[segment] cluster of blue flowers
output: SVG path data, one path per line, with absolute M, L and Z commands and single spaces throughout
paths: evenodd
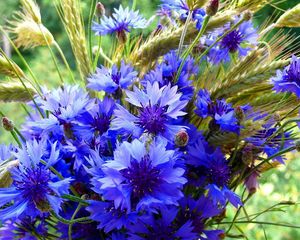
M 260 121 L 264 119 L 248 105 L 235 107 L 224 99 L 215 99 L 208 90 L 193 86 L 193 79 L 202 73 L 192 56 L 182 59 L 175 50 L 168 53 L 148 72 L 141 77 L 131 64 L 123 61 L 108 67 L 101 66 L 88 79 L 87 87 L 96 92 L 104 92 L 105 96 L 101 99 L 92 97 L 80 87 L 66 85 L 50 92 L 45 89 L 43 97 L 35 97 L 36 104 L 29 103 L 36 111 L 29 116 L 21 131 L 26 140 L 20 147 L 0 147 L 0 161 L 14 160 L 19 163 L 10 169 L 11 181 L 9 187 L 0 189 L 0 218 L 3 222 L 0 234 L 5 239 L 31 239 L 38 236 L 44 239 L 67 239 L 70 235 L 74 239 L 129 239 L 136 240 L 149 239 L 216 240 L 224 237 L 224 231 L 207 224 L 210 219 L 223 218 L 228 202 L 236 208 L 243 205 L 242 199 L 232 190 L 232 184 L 236 179 L 236 162 L 247 165 L 251 171 L 254 155 L 265 154 L 269 157 L 294 144 L 289 140 L 291 133 L 280 134 L 276 120 L 269 119 L 262 130 L 244 140 L 243 148 L 234 151 L 235 138 L 232 145 L 213 145 L 209 140 L 214 133 L 231 134 L 239 140 L 246 121 Z M 219 64 L 230 60 L 233 54 L 238 57 L 245 55 L 256 42 L 258 36 L 250 21 L 242 24 L 212 47 L 207 60 L 212 64 Z M 95 22 L 93 29 L 98 35 L 113 34 L 123 37 L 132 28 L 144 28 L 148 22 L 136 12 L 121 7 L 110 17 L 104 16 L 99 24 Z M 294 57 L 290 66 L 272 79 L 275 91 L 288 91 L 300 96 L 300 61 Z M 185 1 L 163 0 L 159 14 L 175 19 L 174 13 L 179 14 L 181 21 L 185 21 L 189 10 Z M 200 29 L 206 11 L 202 9 L 195 9 L 192 18 Z M 248 177 L 245 183 L 249 190 L 256 187 L 259 173 L 254 171 Z M 231 26 L 225 26 L 216 33 L 212 33 L 204 41 L 207 46 Z M 274 159 L 283 163 L 283 158 L 279 156 Z M 202 126 L 203 131 L 198 130 Z

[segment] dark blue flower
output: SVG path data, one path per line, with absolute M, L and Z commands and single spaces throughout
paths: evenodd
M 209 54 L 209 58 L 213 63 L 218 64 L 221 62 L 226 62 L 230 61 L 230 54 L 236 53 L 240 56 L 246 56 L 249 50 L 251 50 L 251 46 L 256 45 L 258 37 L 257 30 L 253 26 L 252 21 L 248 21 L 242 23 L 238 28 L 232 31 L 223 38 L 216 46 L 212 48 Z M 232 26 L 229 25 L 220 31 L 222 32 L 215 34 L 213 42 L 219 36 L 220 36 Z
M 231 202 L 236 207 L 242 204 L 239 197 L 235 193 L 228 189 L 228 184 L 231 178 L 231 170 L 225 157 L 220 148 L 214 148 L 210 146 L 202 137 L 196 143 L 188 147 L 187 163 L 197 168 L 202 168 L 204 169 L 200 172 L 205 176 L 206 180 L 207 186 L 201 186 L 209 189 L 208 194 L 211 198 L 215 204 L 219 203 L 224 206 L 227 200 Z M 204 181 L 201 182 L 205 185 Z
M 184 169 L 175 166 L 176 158 L 175 151 L 170 150 L 166 150 L 165 145 L 161 143 L 153 143 L 146 149 L 146 144 L 135 139 L 132 143 L 125 142 L 118 146 L 114 153 L 114 159 L 106 161 L 102 166 L 103 178 L 101 174 L 96 177 L 99 189 L 93 188 L 96 192 L 102 195 L 105 200 L 113 201 L 116 209 L 126 210 L 128 212 L 151 208 L 155 205 L 162 204 L 177 205 L 177 200 L 183 196 L 181 190 L 186 180 L 183 176 Z
M 115 102 L 111 99 L 106 97 L 101 101 L 97 101 L 94 105 L 90 110 L 85 112 L 76 118 L 76 122 L 73 126 L 73 130 L 74 134 L 78 139 L 82 139 L 89 142 L 97 136 L 105 134 L 108 130 L 110 126 L 113 113 L 115 106 Z
M 177 93 L 177 86 L 172 87 L 169 85 L 159 88 L 158 82 L 154 82 L 152 86 L 148 81 L 146 91 L 142 91 L 135 87 L 133 92 L 129 91 L 126 91 L 127 96 L 126 100 L 133 105 L 138 108 L 138 115 L 134 116 L 123 107 L 119 105 L 115 111 L 116 118 L 112 122 L 111 130 L 124 130 L 137 137 L 138 137 L 144 132 L 157 136 L 162 136 L 170 141 L 174 141 L 175 135 L 183 127 L 181 126 L 172 124 L 172 120 L 176 119 L 181 116 L 187 114 L 181 110 L 187 105 L 187 101 L 180 100 L 181 94 Z
M 277 92 L 291 92 L 295 94 L 299 99 L 300 97 L 300 59 L 295 56 L 293 56 L 292 55 L 291 64 L 282 71 L 281 70 L 277 70 L 277 76 L 272 78 L 271 79 L 272 84 L 275 85 L 273 89 Z
M 152 214 L 141 217 L 139 219 L 135 224 L 130 226 L 129 229 L 130 230 L 128 239 L 133 240 L 141 240 L 164 239 L 169 240 L 173 239 L 188 240 L 194 240 L 198 239 L 197 233 L 193 232 L 193 228 L 192 223 L 189 219 L 183 224 L 179 226 L 176 226 L 179 224 L 175 224 L 176 217 L 178 210 L 176 207 L 170 207 L 164 206 L 160 208 L 159 214 L 156 215 Z
M 86 209 L 91 213 L 90 218 L 95 221 L 99 223 L 98 228 L 103 230 L 107 233 L 114 230 L 119 230 L 123 228 L 124 227 L 128 227 L 131 223 L 135 223 L 138 217 L 138 216 L 136 212 L 131 212 L 129 213 L 125 210 L 119 209 L 121 208 L 116 208 L 113 202 L 104 202 L 92 200 L 90 200 L 89 205 Z
M 38 120 L 35 120 L 27 123 L 27 128 L 32 127 L 38 134 L 40 131 L 40 137 L 47 136 L 51 133 L 51 134 L 56 140 L 60 140 L 64 138 L 64 137 L 73 139 L 74 137 L 72 129 L 73 124 L 77 117 L 86 111 L 92 106 L 92 102 L 89 98 L 87 93 L 85 92 L 77 85 L 73 86 L 66 85 L 58 89 L 44 95 L 44 98 L 39 100 L 41 109 L 50 113 L 49 117 Z
M 88 79 L 89 82 L 87 86 L 92 89 L 98 91 L 105 91 L 106 93 L 113 94 L 118 90 L 121 89 L 127 89 L 128 85 L 129 87 L 137 77 L 137 73 L 130 64 L 126 64 L 123 60 L 121 63 L 120 69 L 117 65 L 113 65 L 111 69 L 106 68 L 102 66 L 101 68 L 97 68 L 96 73 L 89 78 Z
M 161 0 L 162 3 L 161 6 L 162 11 L 167 12 L 174 12 L 178 17 L 179 15 L 180 20 L 185 21 L 186 21 L 187 18 L 190 10 L 186 0 Z M 197 21 L 197 28 L 199 28 L 200 29 L 205 15 L 205 11 L 202 9 L 193 9 L 192 15 L 192 19 Z
M 38 238 L 36 237 L 43 239 L 50 239 L 50 236 L 48 236 L 48 230 L 44 220 L 37 219 L 33 220 L 29 218 L 23 218 L 25 219 L 15 221 L 7 220 L 1 224 L 3 224 L 0 229 L 0 235 L 2 240 L 22 239 L 23 240 L 35 240 Z
M 197 233 L 198 239 L 205 240 L 205 239 L 210 240 L 216 240 L 220 239 L 220 235 L 224 232 L 221 230 L 206 230 L 205 221 L 210 218 L 217 216 L 221 213 L 223 209 L 218 206 L 219 205 L 214 204 L 212 200 L 208 197 L 202 196 L 196 200 L 188 196 L 181 199 L 179 203 L 180 203 L 180 210 L 177 217 L 177 222 L 183 223 L 187 221 L 191 221 L 192 231 L 195 233 Z
M 279 127 L 269 126 L 266 125 L 262 130 L 260 130 L 254 135 L 245 139 L 248 142 L 253 144 L 258 152 L 265 153 L 269 157 L 270 157 L 282 150 L 292 146 L 293 144 L 293 140 L 291 140 L 292 134 L 291 132 L 284 132 L 284 134 L 280 133 L 276 133 Z M 280 163 L 284 163 L 284 156 L 279 156 L 272 158 L 275 160 L 279 161 Z
M 126 32 L 130 32 L 131 28 L 143 28 L 147 27 L 147 21 L 141 16 L 140 16 L 138 11 L 132 11 L 128 8 L 124 9 L 121 5 L 118 9 L 114 9 L 115 12 L 113 13 L 112 17 L 108 17 L 104 16 L 101 20 L 100 24 L 96 23 L 93 24 L 92 29 L 97 35 L 103 35 L 117 33 L 117 35 L 123 34 Z
M 52 144 L 50 153 L 45 152 L 45 144 L 35 142 L 28 142 L 22 149 L 18 149 L 18 152 L 14 154 L 19 161 L 19 166 L 11 170 L 12 178 L 13 182 L 11 187 L 3 189 L 0 189 L 0 204 L 3 208 L 4 205 L 13 201 L 13 205 L 0 209 L 0 216 L 2 220 L 8 219 L 21 218 L 28 216 L 35 217 L 52 210 L 58 213 L 63 201 L 60 195 L 68 194 L 68 191 L 71 179 L 59 180 L 49 169 L 49 167 L 56 163 L 59 159 L 59 152 L 56 148 L 56 144 Z M 40 163 L 40 160 L 44 160 L 47 164 L 46 166 Z
M 220 100 L 212 101 L 210 97 L 210 93 L 205 89 L 201 89 L 198 93 L 196 104 L 196 108 L 195 113 L 201 117 L 206 118 L 209 116 L 213 118 L 211 126 L 215 125 L 223 131 L 227 131 L 234 132 L 239 134 L 241 128 L 238 120 L 236 116 L 235 110 L 230 103 L 226 103 L 225 99 Z M 248 106 L 242 106 L 241 109 L 248 109 Z

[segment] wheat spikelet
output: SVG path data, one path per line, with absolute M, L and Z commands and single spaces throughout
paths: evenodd
M 0 54 L 0 73 L 7 76 L 14 78 L 20 77 L 22 78 L 25 76 L 23 72 L 19 66 L 16 63 L 9 59 L 5 57 Z
M 168 31 L 164 31 L 163 33 L 151 38 L 140 47 L 138 51 L 133 53 L 131 57 L 131 61 L 133 62 L 135 66 L 142 67 L 156 60 L 158 57 L 163 55 L 173 49 L 177 49 L 183 29 L 182 27 L 178 29 L 172 29 Z M 235 12 L 231 11 L 225 11 L 211 18 L 209 22 L 206 30 L 207 32 L 219 27 L 232 20 L 232 18 Z M 188 26 L 187 33 L 185 39 L 185 43 L 188 43 L 195 38 L 199 31 L 195 27 L 195 23 L 191 22 Z
M 34 89 L 28 86 L 26 87 L 27 89 L 24 88 L 24 86 L 19 84 L 19 83 L 12 82 L 10 83 L 4 83 L 0 84 L 0 102 L 26 102 L 32 99 L 32 95 L 33 97 L 36 93 Z
M 34 1 L 30 0 L 22 0 L 21 2 L 23 6 L 23 12 L 19 12 L 15 13 L 14 20 L 8 21 L 8 25 L 6 29 L 10 32 L 15 36 L 15 43 L 17 47 L 31 48 L 39 46 L 45 46 L 54 42 L 54 38 L 48 29 L 43 25 L 41 21 L 41 17 L 39 8 Z
M 275 24 L 276 27 L 300 27 L 300 3 L 293 8 L 287 11 L 279 18 Z
M 204 6 L 208 1 L 209 0 L 187 0 L 186 2 L 190 10 L 192 10 L 200 8 Z
M 40 10 L 38 6 L 34 0 L 21 0 L 21 5 L 22 3 L 24 13 L 26 16 L 30 16 L 31 19 L 38 24 L 41 24 L 41 17 Z
M 57 9 L 68 35 L 74 55 L 76 60 L 77 66 L 80 72 L 82 78 L 85 79 L 91 72 L 91 66 L 90 59 L 88 55 L 87 46 L 85 35 L 84 24 L 82 19 L 82 15 L 80 6 L 78 1 L 74 0 L 57 0 Z
M 290 61 L 288 60 L 279 60 L 271 63 L 267 63 L 260 66 L 258 66 L 254 69 L 250 71 L 238 76 L 232 80 L 220 86 L 215 90 L 211 93 L 214 98 L 220 98 L 233 96 L 236 93 L 248 88 L 254 84 L 260 83 L 268 79 L 275 74 L 276 70 L 284 67 L 288 65 Z
M 257 11 L 266 5 L 269 2 L 266 0 L 240 0 L 236 6 L 235 6 L 236 8 L 242 10 L 240 11 L 248 10 L 253 11 Z

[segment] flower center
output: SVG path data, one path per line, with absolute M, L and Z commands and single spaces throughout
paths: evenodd
M 49 194 L 50 189 L 48 185 L 50 178 L 50 171 L 44 168 L 40 167 L 35 167 L 37 168 L 27 168 L 24 173 L 22 173 L 19 180 L 15 181 L 16 188 L 22 191 L 24 198 L 29 199 L 34 202 L 37 206 L 39 206 L 44 203 L 47 202 L 46 195 L 48 192 Z
M 93 125 L 94 127 L 99 133 L 101 135 L 106 132 L 109 128 L 110 124 L 110 117 L 102 114 L 98 114 L 98 116 L 94 118 L 94 121 Z
M 224 163 L 220 162 L 220 163 L 213 164 L 209 169 L 208 173 L 210 180 L 218 186 L 221 187 L 225 185 L 229 182 L 230 176 L 230 170 L 228 166 Z
M 166 117 L 165 113 L 165 109 L 157 105 L 153 106 L 148 106 L 140 110 L 139 122 L 138 123 L 142 128 L 146 129 L 149 133 L 156 134 L 161 133 L 165 131 L 165 124 L 167 120 Z
M 116 73 L 111 75 L 112 80 L 113 80 L 118 86 L 121 78 L 121 74 L 119 71 Z
M 239 46 L 242 42 L 243 41 L 243 37 L 241 33 L 239 31 L 235 30 L 226 35 L 221 42 L 221 46 L 228 49 L 229 51 L 229 52 L 233 53 L 237 51 Z
M 133 190 L 133 196 L 136 198 L 140 198 L 153 191 L 153 188 L 157 186 L 159 184 L 160 180 L 159 173 L 160 175 L 160 170 L 155 167 L 153 167 L 151 161 L 150 161 L 148 156 L 146 156 L 139 162 L 135 160 L 131 161 L 131 165 L 128 169 L 121 170 L 122 175 L 127 179 Z

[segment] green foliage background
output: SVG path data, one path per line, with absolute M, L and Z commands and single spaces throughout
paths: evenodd
M 279 168 L 279 170 L 271 170 L 260 179 L 260 188 L 255 197 L 251 199 L 246 207 L 246 212 L 249 214 L 262 211 L 272 205 L 281 201 L 290 200 L 297 202 L 300 200 L 300 187 L 299 183 L 300 177 L 300 160 L 293 156 L 293 160 L 286 165 Z M 24 56 L 42 83 L 49 87 L 54 87 L 58 86 L 58 78 L 51 57 L 47 48 L 38 48 L 30 50 L 24 51 Z M 43 23 L 53 34 L 61 46 L 68 60 L 74 69 L 75 64 L 69 43 L 53 4 L 54 0 L 37 0 L 41 8 Z M 236 234 L 245 233 L 249 240 L 256 239 L 287 240 L 295 240 L 300 239 L 300 229 L 261 225 L 247 224 L 239 225 L 241 232 L 235 229 Z M 284 212 L 280 211 L 267 213 L 257 219 L 260 221 L 275 222 L 283 222 L 300 225 L 298 219 L 300 219 L 300 209 L 298 205 L 294 205 L 284 209 Z M 17 104 L 11 103 L 9 104 L 0 104 L 0 109 L 10 118 L 14 121 L 16 125 L 20 125 L 24 120 L 26 115 L 24 110 Z M 3 25 L 7 19 L 11 18 L 13 12 L 19 8 L 18 0 L 0 0 L 0 24 Z M 137 3 L 137 9 L 148 18 L 154 13 L 159 0 L 139 0 Z M 276 9 L 272 5 L 260 11 L 255 18 L 256 23 L 259 24 L 266 20 L 266 16 L 276 15 L 275 12 L 280 16 L 280 10 Z M 125 6 L 130 5 L 132 1 L 128 0 L 123 1 L 113 0 L 103 0 L 102 2 L 105 6 L 108 14 L 121 3 Z M 289 0 L 275 6 L 282 9 L 287 9 L 299 3 L 299 0 Z M 0 142 L 10 143 L 14 140 L 0 127 Z M 88 16 L 89 6 L 90 0 L 83 0 L 82 6 L 86 17 Z M 105 38 L 104 42 L 103 49 L 110 49 L 111 38 Z M 290 33 L 299 36 L 300 30 L 297 29 Z M 229 221 L 233 215 L 232 210 L 227 213 Z M 22 66 L 14 54 L 13 59 Z M 5 77 L 0 76 L 0 81 L 6 81 Z M 61 70 L 66 73 L 66 69 Z

